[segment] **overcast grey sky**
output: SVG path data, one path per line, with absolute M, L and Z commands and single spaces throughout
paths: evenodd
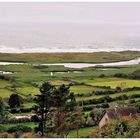
M 0 23 L 21 22 L 27 22 L 27 23 L 31 22 L 38 23 L 36 22 L 44 23 L 42 22 L 53 23 L 59 23 L 57 22 L 64 23 L 81 23 L 110 24 L 136 24 L 140 25 L 140 17 L 139 19 L 140 13 L 140 3 L 0 3 Z
M 79 51 L 80 48 L 83 51 L 90 51 L 105 50 L 124 50 L 131 49 L 136 50 L 140 49 L 140 3 L 118 3 L 114 2 L 108 3 L 94 3 L 96 2 L 88 3 L 52 3 L 16 3 L 0 3 L 0 52 L 14 51 L 24 52 L 41 50 L 44 51 L 69 51 L 71 48 L 71 51 Z

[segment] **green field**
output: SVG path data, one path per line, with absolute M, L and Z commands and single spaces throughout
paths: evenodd
M 110 62 L 114 62 L 124 60 L 129 60 L 140 56 L 140 52 L 132 52 L 128 51 L 124 52 L 113 52 L 109 53 L 105 52 L 99 53 L 64 53 L 57 54 L 51 53 L 52 54 L 42 53 L 44 54 L 39 53 L 29 54 L 0 54 L 0 61 L 21 61 L 27 62 L 30 64 L 16 65 L 0 65 L 0 71 L 11 71 L 16 73 L 7 75 L 1 74 L 0 77 L 0 97 L 2 97 L 8 106 L 9 96 L 13 93 L 20 94 L 18 95 L 22 96 L 25 102 L 22 106 L 23 108 L 28 109 L 32 108 L 36 104 L 33 102 L 33 98 L 40 93 L 39 88 L 42 84 L 45 81 L 49 82 L 57 88 L 61 85 L 64 84 L 70 87 L 70 92 L 74 93 L 78 104 L 83 101 L 89 101 L 88 103 L 80 108 L 89 107 L 91 108 L 88 110 L 84 110 L 81 112 L 88 116 L 88 120 L 92 121 L 89 115 L 93 108 L 101 105 L 105 103 L 111 107 L 115 104 L 119 104 L 120 100 L 115 98 L 124 95 L 128 96 L 127 100 L 122 98 L 121 103 L 125 105 L 135 105 L 140 103 L 139 97 L 133 97 L 134 102 L 130 104 L 131 96 L 134 95 L 140 95 L 140 90 L 138 89 L 125 92 L 127 88 L 140 87 L 140 65 L 127 66 L 107 67 L 100 66 L 85 68 L 78 69 L 70 68 L 66 68 L 63 66 L 35 66 L 30 63 L 50 63 L 73 62 L 83 62 L 81 63 L 88 62 L 95 63 Z M 95 126 L 91 127 L 79 128 L 79 137 L 88 137 L 90 133 L 97 129 L 99 126 Z M 91 99 L 98 100 L 107 96 L 113 99 L 110 102 L 90 103 Z M 75 138 L 77 135 L 76 130 L 73 130 L 69 133 L 68 138 Z M 19 123 L 27 126 L 34 128 L 37 124 L 30 122 L 25 123 Z M 124 90 L 109 94 L 108 95 L 108 91 L 113 91 L 117 86 Z M 123 74 L 127 77 L 115 77 L 114 75 L 119 73 Z M 11 124 L 2 124 L 7 128 L 18 124 Z M 20 115 L 29 115 L 33 112 L 24 112 Z M 94 93 L 98 92 L 103 92 L 104 94 L 99 95 Z M 132 76 L 135 72 L 138 77 L 136 78 Z M 81 73 L 75 73 L 72 71 L 77 71 L 77 69 Z M 9 114 L 15 116 L 21 113 Z M 55 74 L 51 75 L 51 73 L 52 72 Z M 101 78 L 102 74 L 104 76 Z M 106 69 L 108 70 L 101 70 Z
M 98 127 L 88 127 L 86 128 L 82 128 L 78 130 L 78 134 L 80 135 L 78 135 L 80 138 L 84 137 L 82 138 L 86 137 Z M 68 136 L 68 138 L 76 138 L 77 137 L 77 131 L 75 130 L 73 131 L 71 131 Z
M 25 87 L 17 88 L 17 91 L 20 93 L 26 95 L 24 96 L 29 95 L 30 95 L 34 96 L 40 93 L 39 89 L 32 86 L 28 87 Z
M 140 87 L 140 80 L 135 80 L 120 78 L 96 78 L 92 80 L 80 80 L 81 83 L 81 81 L 83 82 L 93 86 L 110 86 L 112 88 L 117 88 L 115 87 L 120 86 L 124 88 L 130 88 L 135 86 L 136 87 Z
M 0 97 L 4 98 L 8 98 L 12 93 L 12 92 L 6 89 L 0 89 Z
M 86 94 L 87 93 L 91 93 L 93 91 L 103 91 L 106 89 L 100 88 L 89 86 L 83 85 L 79 85 L 77 86 L 72 86 L 70 87 L 70 91 L 75 93 L 76 94 L 81 93 Z

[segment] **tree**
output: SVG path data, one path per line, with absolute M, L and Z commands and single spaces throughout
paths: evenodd
M 97 129 L 96 131 L 91 134 L 91 137 L 96 138 L 124 138 L 128 136 L 128 135 L 130 136 L 129 132 L 131 131 L 132 127 L 129 128 L 128 124 L 127 122 L 122 120 L 119 120 L 115 121 L 117 120 L 113 120 L 111 121 L 105 125 L 102 129 L 98 128 Z
M 101 108 L 95 109 L 97 108 L 93 109 L 90 113 L 90 116 L 94 122 L 94 123 L 98 125 L 103 116 L 105 112 L 105 110 Z
M 72 129 L 76 128 L 78 133 L 79 124 L 80 126 L 81 122 L 82 114 L 80 111 L 82 111 L 78 109 L 77 106 L 75 98 L 74 93 L 71 93 L 69 89 L 69 86 L 67 86 L 63 84 L 58 88 L 57 88 L 53 94 L 53 100 L 54 102 L 53 107 L 55 108 L 54 117 L 55 126 L 54 129 L 57 134 L 58 137 L 63 137 L 68 135 L 71 129 Z
M 74 93 L 71 93 L 69 89 L 69 86 L 63 85 L 57 88 L 47 82 L 44 82 L 40 88 L 40 90 L 41 94 L 37 95 L 36 96 L 35 100 L 37 105 L 35 109 L 36 110 L 36 114 L 39 119 L 39 125 L 36 129 L 36 130 L 41 132 L 41 136 L 43 137 L 43 136 L 48 134 L 52 134 L 58 137 L 62 137 L 67 136 L 71 129 L 77 129 L 78 131 L 79 126 L 81 123 L 81 113 L 77 106 L 75 98 Z
M 54 129 L 57 134 L 58 137 L 64 137 L 64 132 L 66 113 L 67 115 L 66 108 L 67 110 L 69 109 L 73 106 L 71 106 L 71 100 L 69 103 L 67 102 L 71 97 L 72 99 L 72 94 L 70 97 L 70 93 L 69 88 L 70 87 L 63 85 L 53 91 L 53 100 L 54 102 L 53 107 L 55 108 L 54 117 L 55 127 Z
M 117 123 L 115 127 L 115 131 L 114 131 L 116 134 L 119 133 L 122 135 L 124 135 L 125 132 L 129 131 L 128 123 L 125 121 L 121 121 Z
M 84 117 L 82 113 L 80 108 L 79 107 L 75 107 L 75 108 L 71 113 L 70 111 L 68 117 L 69 121 L 68 122 L 70 123 L 65 124 L 69 126 L 69 128 L 66 134 L 66 138 L 69 133 L 71 131 L 69 130 L 76 129 L 77 137 L 78 139 L 79 135 L 79 129 L 81 125 L 84 120 Z
M 4 103 L 2 98 L 0 96 L 0 115 L 3 115 L 4 109 Z
M 23 102 L 23 101 L 22 97 L 17 94 L 12 94 L 9 99 L 8 103 L 11 109 L 18 107 L 20 107 Z
M 46 122 L 49 118 L 50 108 L 52 104 L 53 100 L 52 102 L 52 97 L 51 97 L 54 90 L 54 86 L 52 85 L 48 82 L 44 82 L 40 88 L 40 93 L 42 94 L 36 95 L 36 98 L 34 99 L 36 103 L 37 104 L 35 108 L 36 114 L 37 115 L 39 119 L 39 124 L 37 129 L 36 127 L 37 131 L 41 131 L 41 136 L 43 137 L 45 132 L 46 124 Z

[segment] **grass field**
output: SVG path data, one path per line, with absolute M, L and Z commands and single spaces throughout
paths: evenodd
M 136 87 L 140 87 L 140 80 L 135 80 L 120 78 L 96 78 L 92 80 L 80 80 L 81 83 L 81 81 L 83 82 L 93 86 L 110 86 L 112 88 L 116 88 L 118 86 L 125 88 L 129 88 L 130 86 L 130 88 L 135 86 Z
M 103 91 L 106 89 L 100 88 L 89 86 L 83 85 L 79 85 L 77 86 L 72 86 L 70 87 L 70 91 L 76 93 L 74 94 L 83 93 L 84 94 L 93 92 L 94 91 Z
M 32 86 L 28 87 L 24 87 L 18 88 L 15 89 L 20 93 L 24 94 L 26 97 L 26 95 L 30 95 L 34 96 L 40 93 L 39 89 Z
M 6 89 L 0 89 L 0 97 L 5 98 L 9 98 L 9 97 L 12 93 L 12 92 Z
M 86 127 L 88 128 L 83 128 L 79 129 L 79 133 L 78 131 L 79 135 L 79 138 L 86 137 L 98 127 Z M 77 133 L 76 130 L 74 130 L 70 132 L 68 136 L 68 138 L 76 138 L 77 137 Z
M 4 88 L 12 85 L 9 81 L 1 80 L 0 81 L 0 88 Z
M 6 99 L 5 102 L 7 102 L 9 97 L 12 93 L 17 93 L 23 97 L 25 101 L 22 107 L 27 108 L 32 108 L 35 104 L 33 101 L 34 95 L 39 94 L 39 86 L 45 81 L 49 82 L 57 87 L 63 84 L 70 86 L 70 91 L 76 94 L 83 94 L 84 96 L 77 97 L 79 95 L 76 95 L 76 102 L 94 99 L 98 99 L 106 96 L 106 92 L 104 95 L 100 95 L 88 94 L 94 91 L 100 91 L 113 90 L 118 86 L 123 88 L 140 87 L 140 80 L 135 80 L 130 77 L 124 78 L 117 78 L 113 76 L 117 73 L 120 73 L 130 75 L 134 72 L 140 69 L 140 65 L 127 66 L 107 67 L 98 66 L 98 67 L 83 68 L 79 69 L 82 72 L 78 73 L 72 72 L 78 69 L 66 68 L 63 66 L 34 66 L 30 64 L 25 64 L 21 65 L 3 65 L 5 66 L 0 65 L 0 71 L 10 71 L 17 72 L 10 75 L 5 76 L 7 80 L 0 80 L 0 97 Z M 58 63 L 65 62 L 88 62 L 95 63 L 108 62 L 112 62 L 124 60 L 129 60 L 140 56 L 140 52 L 131 52 L 128 51 L 124 52 L 113 52 L 109 53 L 105 52 L 99 53 L 79 53 L 45 54 L 38 53 L 30 54 L 0 54 L 0 61 L 23 61 L 31 63 L 55 63 L 60 62 Z M 98 126 L 94 127 L 90 127 L 82 128 L 79 131 L 79 137 L 88 137 L 89 133 L 94 131 Z M 136 90 L 137 91 L 121 92 L 112 94 L 108 94 L 108 96 L 114 99 L 122 95 L 128 95 L 128 96 L 136 94 L 139 95 L 140 91 Z M 76 130 L 72 130 L 68 136 L 70 138 L 75 138 L 77 134 L 76 135 Z M 19 123 L 34 128 L 37 124 L 30 122 L 26 123 Z M 132 100 L 128 98 L 120 101 L 125 105 L 129 105 L 129 100 Z M 98 104 L 88 104 L 83 107 L 95 107 L 104 103 Z M 113 104 L 119 103 L 118 98 L 117 101 L 108 102 L 109 106 L 113 106 Z M 18 124 L 4 124 L 5 127 L 10 127 Z M 89 116 L 90 110 L 86 110 L 82 112 Z M 32 112 L 24 112 L 20 115 L 26 115 Z M 134 98 L 134 100 L 139 102 L 139 98 Z M 101 73 L 106 77 L 100 78 Z M 110 86 L 111 88 L 106 88 L 102 86 Z M 49 74 L 53 71 L 54 75 Z M 32 97 L 31 101 L 28 100 Z M 107 70 L 101 70 L 103 69 L 109 69 Z M 18 114 L 12 114 L 13 116 Z M 72 71 L 68 73 L 67 71 Z

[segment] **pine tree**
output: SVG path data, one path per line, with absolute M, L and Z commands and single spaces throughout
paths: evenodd
M 11 109 L 18 107 L 20 107 L 23 102 L 23 101 L 22 97 L 17 94 L 12 94 L 9 99 L 8 103 Z
M 79 117 L 81 114 L 79 111 L 77 115 L 77 108 L 78 110 L 75 98 L 74 93 L 71 93 L 69 89 L 69 86 L 63 85 L 60 86 L 60 87 L 53 92 L 53 99 L 54 103 L 53 106 L 55 109 L 54 115 L 55 127 L 54 129 L 57 134 L 58 137 L 62 137 L 67 136 L 71 129 L 74 129 L 76 127 L 77 130 L 79 126 L 79 122 L 81 119 L 81 117 Z
M 40 118 L 39 121 L 39 125 L 37 130 L 40 131 L 41 131 L 41 136 L 43 137 L 46 130 L 45 131 L 46 127 L 46 122 L 49 118 L 49 113 L 51 106 L 52 102 L 52 98 L 51 96 L 54 90 L 54 86 L 53 86 L 48 82 L 44 82 L 40 88 L 40 93 L 42 94 L 36 95 L 35 101 L 36 103 L 37 104 L 35 108 L 37 116 Z
M 2 98 L 0 96 L 0 116 L 3 115 L 4 109 L 4 103 Z

